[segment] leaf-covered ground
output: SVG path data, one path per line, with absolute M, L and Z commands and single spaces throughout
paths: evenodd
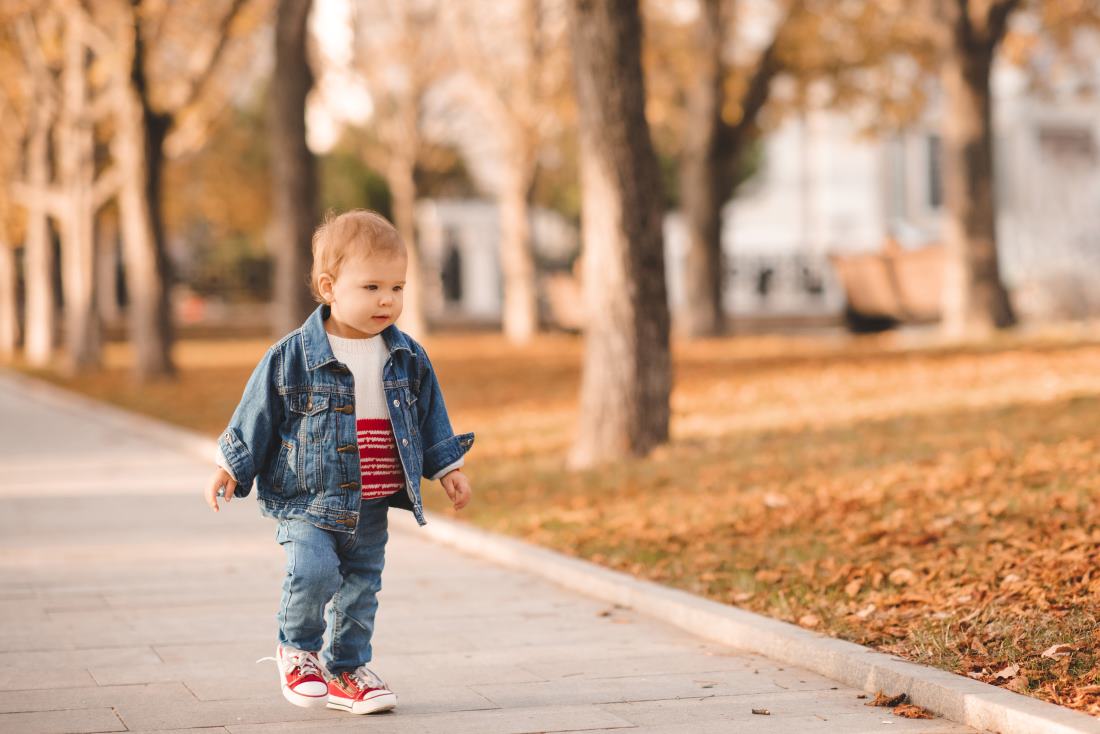
M 511 347 L 495 334 L 435 336 L 427 341 L 457 430 L 478 433 L 468 466 L 476 498 L 461 518 L 660 582 L 1090 713 L 1100 715 L 1100 629 L 1096 602 L 1100 580 L 1100 343 L 1084 341 L 1011 338 L 980 348 L 904 347 L 896 336 L 881 339 L 747 337 L 675 344 L 672 442 L 644 460 L 575 473 L 564 468 L 575 422 L 582 341 L 568 336 L 546 336 L 527 347 Z M 189 341 L 180 345 L 181 381 L 135 387 L 125 371 L 127 349 L 111 344 L 106 373 L 62 382 L 92 395 L 214 434 L 224 426 L 266 341 Z M 450 513 L 439 485 L 424 490 L 432 509 Z

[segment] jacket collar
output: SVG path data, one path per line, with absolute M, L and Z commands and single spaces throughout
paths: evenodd
M 301 332 L 307 369 L 313 370 L 336 361 L 323 322 L 330 317 L 331 307 L 326 304 L 320 304 L 308 317 L 301 328 Z M 415 356 L 415 353 L 405 334 L 396 325 L 392 324 L 385 328 L 381 334 L 392 357 L 398 350 L 404 350 Z

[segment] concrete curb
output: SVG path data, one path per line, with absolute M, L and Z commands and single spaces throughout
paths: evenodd
M 564 587 L 607 602 L 620 604 L 704 638 L 809 670 L 867 692 L 907 693 L 913 702 L 957 723 L 1000 734 L 1100 734 L 1100 719 L 957 675 L 902 660 L 866 647 L 812 632 L 791 624 L 712 601 L 511 538 L 429 513 L 427 526 L 420 528 L 410 514 L 398 513 L 392 524 L 396 531 L 425 533 L 434 541 L 509 568 L 535 574 Z M 10 370 L 0 369 L 0 379 L 45 403 L 87 415 L 126 432 L 137 432 L 213 464 L 214 438 L 100 402 Z

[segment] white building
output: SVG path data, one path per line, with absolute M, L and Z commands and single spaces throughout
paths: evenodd
M 861 135 L 851 115 L 819 110 L 787 121 L 763 139 L 762 168 L 723 209 L 723 240 L 728 266 L 726 308 L 732 315 L 753 317 L 826 316 L 842 312 L 845 296 L 827 260 L 827 254 L 878 250 L 889 236 L 908 248 L 939 242 L 944 216 L 937 114 L 933 108 L 923 121 L 900 134 L 877 138 Z M 1018 78 L 1004 70 L 996 79 L 995 130 L 998 231 L 1003 276 L 1023 316 L 1080 316 L 1100 311 L 1100 200 L 1100 102 L 1053 102 L 1027 94 Z M 430 316 L 457 315 L 490 322 L 500 317 L 502 287 L 499 263 L 499 223 L 496 205 L 480 200 L 426 200 L 418 205 L 418 227 L 429 273 L 438 268 L 445 282 L 428 295 Z M 540 263 L 564 267 L 578 247 L 578 232 L 566 219 L 548 210 L 534 211 L 534 242 Z M 685 239 L 680 216 L 672 212 L 665 221 L 666 259 L 670 300 L 674 314 L 683 301 L 682 280 Z
M 476 322 L 492 322 L 500 319 L 503 299 L 503 285 L 499 253 L 501 235 L 499 209 L 495 203 L 478 199 L 424 199 L 417 203 L 417 232 L 425 273 L 438 273 L 440 278 L 430 278 L 426 286 L 428 317 L 437 320 L 458 318 Z M 537 265 L 542 269 L 566 269 L 579 248 L 579 237 L 576 229 L 566 218 L 555 212 L 536 207 L 531 210 L 533 244 Z
M 826 260 L 826 254 L 877 250 L 890 235 L 907 248 L 939 242 L 944 216 L 937 114 L 932 109 L 922 123 L 887 139 L 861 136 L 850 116 L 821 110 L 790 120 L 765 137 L 762 169 L 723 210 L 723 242 L 731 268 L 726 307 L 738 315 L 791 315 L 841 311 L 845 298 Z M 997 226 L 1002 275 L 1024 316 L 1079 317 L 1100 312 L 1100 206 L 1100 101 L 1053 101 L 1028 94 L 1010 70 L 995 77 L 995 145 Z M 681 301 L 680 274 L 685 243 L 682 224 L 673 216 L 666 227 L 671 298 L 674 306 Z

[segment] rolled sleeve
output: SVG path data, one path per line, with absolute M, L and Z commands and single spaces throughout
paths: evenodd
M 243 482 L 241 478 L 248 478 L 249 488 L 256 474 L 255 462 L 247 446 L 236 433 L 234 429 L 230 428 L 219 437 L 218 446 L 221 455 L 224 459 L 225 465 L 219 464 L 229 472 L 238 484 L 238 490 L 235 495 L 242 489 Z M 243 496 L 247 496 L 248 488 L 245 487 Z
M 245 497 L 249 494 L 256 476 L 265 470 L 271 458 L 273 447 L 278 445 L 279 428 L 283 418 L 283 407 L 277 384 L 277 354 L 274 349 L 270 349 L 254 370 L 244 390 L 242 397 L 227 427 L 219 436 L 218 447 L 227 465 L 227 469 L 238 482 L 233 496 Z
M 474 441 L 474 433 L 466 433 L 457 435 L 453 435 L 433 445 L 424 452 L 424 465 L 423 476 L 433 480 L 442 476 L 445 472 L 462 465 L 465 453 L 469 450 Z

